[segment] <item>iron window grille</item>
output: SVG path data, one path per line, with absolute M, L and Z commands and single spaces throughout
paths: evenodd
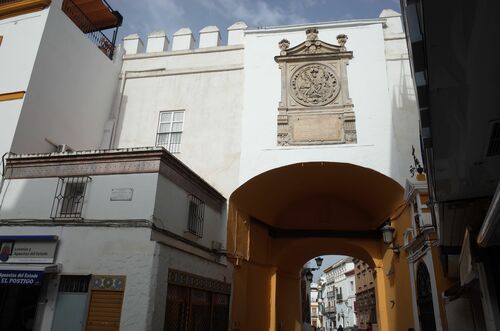
M 188 195 L 189 203 L 188 226 L 188 231 L 196 236 L 201 238 L 203 235 L 204 215 L 204 211 L 205 207 L 204 202 L 200 199 L 193 195 Z
M 91 277 L 90 275 L 62 275 L 60 279 L 59 288 L 59 292 L 83 293 L 88 293 L 89 285 Z
M 81 219 L 81 217 L 84 201 L 87 185 L 91 178 L 87 176 L 82 177 L 59 177 L 51 212 L 51 218 L 55 219 L 64 218 L 62 219 L 73 218 Z
M 184 111 L 161 111 L 160 114 L 157 134 L 156 145 L 163 147 L 172 153 L 180 153 L 180 148 L 183 128 L 184 118 Z

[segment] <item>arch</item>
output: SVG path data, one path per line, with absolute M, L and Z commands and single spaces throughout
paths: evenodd
M 332 217 L 335 212 L 338 219 L 352 218 L 347 228 L 356 229 L 360 222 L 367 223 L 373 228 L 381 224 L 397 206 L 402 203 L 403 187 L 392 179 L 372 169 L 346 163 L 324 162 L 303 162 L 289 165 L 273 169 L 256 176 L 246 182 L 233 192 L 229 201 L 237 205 L 240 210 L 247 213 L 269 225 L 291 228 L 303 226 L 303 216 L 308 215 L 315 220 L 307 224 L 311 227 L 319 225 L 328 228 L 339 228 L 339 224 L 332 224 Z
M 330 254 L 340 254 L 358 258 L 369 264 L 376 276 L 376 300 L 380 303 L 377 315 L 380 330 L 400 330 L 402 325 L 408 327 L 407 321 L 402 322 L 394 321 L 402 316 L 411 322 L 411 307 L 404 297 L 399 311 L 391 311 L 390 301 L 386 299 L 389 295 L 399 299 L 395 286 L 386 275 L 391 275 L 394 261 L 393 255 L 382 242 L 379 227 L 390 217 L 394 215 L 403 204 L 403 188 L 394 180 L 374 170 L 351 164 L 330 162 L 308 162 L 289 165 L 267 171 L 249 180 L 234 191 L 229 200 L 227 249 L 229 258 L 235 265 L 231 323 L 241 330 L 300 330 L 302 320 L 300 302 L 301 275 L 300 271 L 304 263 L 315 256 Z M 401 225 L 405 230 L 409 225 L 409 215 L 404 215 L 405 222 Z
M 424 262 L 420 262 L 417 267 L 417 277 L 416 281 L 417 297 L 417 302 L 419 317 L 420 329 L 423 331 L 435 331 L 436 327 L 433 302 L 432 295 L 432 290 L 430 276 L 427 266 Z

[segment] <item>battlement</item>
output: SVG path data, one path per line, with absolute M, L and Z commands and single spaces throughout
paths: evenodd
M 133 34 L 126 36 L 123 40 L 123 47 L 127 56 L 128 55 L 142 53 L 155 53 L 168 51 L 193 50 L 196 46 L 196 40 L 190 28 L 181 28 L 173 34 L 171 47 L 169 48 L 170 42 L 167 34 L 163 31 L 159 31 L 150 33 L 147 38 L 147 43 L 145 49 L 143 41 L 138 34 Z M 205 48 L 223 46 L 219 28 L 216 26 L 207 26 L 199 31 L 198 44 L 198 48 Z M 238 45 L 243 44 L 245 31 L 247 27 L 246 23 L 239 21 L 227 28 L 228 34 L 228 40 L 227 45 Z

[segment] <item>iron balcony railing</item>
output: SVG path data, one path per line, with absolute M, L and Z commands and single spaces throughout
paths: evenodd
M 331 307 L 326 307 L 324 308 L 324 312 L 328 314 L 335 313 L 336 313 L 336 307 L 334 306 L 329 306 Z
M 115 28 L 113 34 L 111 41 L 102 31 L 98 29 L 79 7 L 71 0 L 64 0 L 62 5 L 62 9 L 66 14 L 86 35 L 108 58 L 112 59 L 115 49 L 115 44 L 118 27 Z

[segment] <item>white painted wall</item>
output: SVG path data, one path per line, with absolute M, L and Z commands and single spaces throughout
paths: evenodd
M 157 189 L 154 213 L 154 219 L 157 226 L 177 234 L 184 237 L 187 230 L 189 215 L 189 200 L 188 195 L 193 192 L 187 192 L 182 189 L 165 178 L 160 176 Z M 187 236 L 205 247 L 210 248 L 213 240 L 217 241 L 225 245 L 226 239 L 226 220 L 222 216 L 222 210 L 216 210 L 205 203 L 204 212 L 204 219 L 203 234 L 202 238 L 194 238 L 190 235 Z
M 117 77 L 121 66 L 121 61 L 112 62 L 87 38 L 61 10 L 62 0 L 53 0 L 49 8 L 48 15 L 22 110 L 12 146 L 12 151 L 18 153 L 49 152 L 54 151 L 54 147 L 44 140 L 46 138 L 57 144 L 67 144 L 75 150 L 99 148 L 105 123 L 109 115 L 118 83 Z
M 121 318 L 120 329 L 125 331 L 150 330 L 146 326 L 149 308 L 149 299 L 151 288 L 154 255 L 156 243 L 150 240 L 150 228 L 124 228 L 53 226 L 55 227 L 6 227 L 2 228 L 2 235 L 58 235 L 60 239 L 56 256 L 56 263 L 62 264 L 62 274 L 88 274 L 111 275 L 126 275 L 126 286 Z M 57 296 L 57 278 L 50 280 L 49 285 L 48 302 L 44 303 L 44 298 L 40 298 L 40 307 L 44 312 L 41 330 L 50 330 L 52 322 Z
M 19 91 L 26 91 L 28 86 L 46 21 L 49 9 L 44 10 L 0 20 L 0 35 L 4 37 L 0 49 L 0 94 Z M 14 135 L 18 122 L 24 99 L 11 101 L 0 102 L 0 113 L 2 117 L 0 124 L 0 155 L 2 155 L 10 150 Z
M 121 108 L 114 111 L 120 114 L 117 126 L 115 147 L 155 146 L 160 111 L 185 110 L 184 123 L 180 152 L 174 155 L 178 158 L 220 192 L 227 197 L 237 185 L 241 145 L 240 141 L 241 129 L 241 111 L 243 103 L 243 72 L 242 68 L 243 52 L 240 46 L 199 49 L 188 51 L 171 51 L 149 56 L 145 54 L 130 55 L 125 57 L 123 66 L 124 78 L 123 96 L 119 96 Z M 132 71 L 144 71 L 152 69 L 165 69 L 152 73 L 133 74 Z
M 374 169 L 396 180 L 403 186 L 407 174 L 402 173 L 401 168 L 410 164 L 411 154 L 404 157 L 407 149 L 400 153 L 394 153 L 402 146 L 418 145 L 418 122 L 405 122 L 408 116 L 400 121 L 393 116 L 392 95 L 389 94 L 390 87 L 398 86 L 400 77 L 396 75 L 397 68 L 391 65 L 391 69 L 388 74 L 384 42 L 383 21 L 375 20 L 330 23 L 317 25 L 319 32 L 319 39 L 326 42 L 336 44 L 336 36 L 343 32 L 349 37 L 346 47 L 354 56 L 347 67 L 348 75 L 349 93 L 354 105 L 358 143 L 353 145 L 307 146 L 297 146 L 283 147 L 277 146 L 277 109 L 280 98 L 280 71 L 273 57 L 279 54 L 278 42 L 284 38 L 288 39 L 292 47 L 304 41 L 306 26 L 251 30 L 247 30 L 245 48 L 245 102 L 243 116 L 242 147 L 241 164 L 239 182 L 243 183 L 249 179 L 265 171 L 278 167 L 303 161 L 325 161 L 350 163 Z M 398 143 L 394 142 L 395 135 L 392 130 L 394 126 L 398 126 Z M 388 82 L 397 76 L 398 82 Z M 404 112 L 410 111 L 405 107 Z M 405 135 L 401 132 L 410 132 Z
M 185 110 L 185 120 L 180 153 L 175 155 L 227 197 L 241 184 L 264 171 L 294 163 L 312 161 L 346 162 L 374 169 L 394 179 L 403 185 L 411 162 L 411 145 L 418 146 L 418 117 L 407 57 L 406 45 L 397 13 L 383 11 L 384 18 L 379 19 L 319 24 L 319 39 L 336 44 L 336 36 L 342 32 L 348 35 L 347 49 L 355 54 L 348 66 L 348 79 L 350 96 L 353 101 L 359 143 L 351 145 L 277 146 L 277 109 L 280 98 L 281 76 L 273 57 L 279 54 L 278 42 L 285 37 L 293 46 L 305 41 L 305 26 L 296 26 L 249 30 L 244 35 L 243 46 L 226 46 L 150 54 L 142 53 L 125 56 L 122 72 L 123 94 L 118 96 L 121 106 L 113 112 L 119 116 L 114 147 L 149 146 L 155 144 L 159 112 L 163 110 Z M 233 70 L 244 65 L 244 70 Z M 207 72 L 216 68 L 223 71 Z
M 401 15 L 395 11 L 389 10 L 384 10 L 379 16 L 387 20 L 384 29 L 384 36 L 388 90 L 390 100 L 392 119 L 391 129 L 392 133 L 391 150 L 391 170 L 395 178 L 404 178 L 410 176 L 409 167 L 413 164 L 413 160 L 411 156 L 413 145 L 421 162 L 420 154 L 419 131 L 418 125 L 419 121 L 419 112 L 416 100 L 416 93 L 411 72 L 405 35 L 402 26 Z
M 93 220 L 150 220 L 153 214 L 158 174 L 140 174 L 97 176 L 91 176 L 91 180 L 87 186 L 82 212 L 82 218 Z M 58 178 L 36 178 L 32 179 L 22 179 L 6 180 L 0 195 L 0 219 L 19 219 L 23 220 L 38 219 L 50 219 L 51 210 L 57 186 Z M 111 190 L 117 188 L 133 188 L 133 201 L 110 201 Z

